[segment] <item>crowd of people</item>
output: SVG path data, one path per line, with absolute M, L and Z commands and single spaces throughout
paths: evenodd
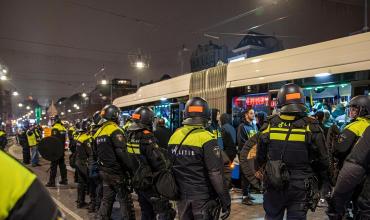
M 23 132 L 18 135 L 19 144 L 23 147 L 23 163 L 39 167 L 38 150 L 44 158 L 51 161 L 49 182 L 45 186 L 54 188 L 58 165 L 60 170 L 61 180 L 59 184 L 68 185 L 64 146 L 68 138 L 70 152 L 69 161 L 75 172 L 74 181 L 78 183 L 76 201 L 77 208 L 87 208 L 91 213 L 96 212 L 96 219 L 110 219 L 114 201 L 119 200 L 122 219 L 135 219 L 132 192 L 137 194 L 141 212 L 141 219 L 174 219 L 176 215 L 181 219 L 227 219 L 231 212 L 231 201 L 230 190 L 233 186 L 231 179 L 231 165 L 235 160 L 239 160 L 241 185 L 243 205 L 253 205 L 252 188 L 263 193 L 263 207 L 265 211 L 265 219 L 283 219 L 285 212 L 288 219 L 306 219 L 308 210 L 314 211 L 320 199 L 328 202 L 327 213 L 330 219 L 354 218 L 359 219 L 370 219 L 369 186 L 370 142 L 370 97 L 363 95 L 354 97 L 349 104 L 349 116 L 352 120 L 344 125 L 337 120 L 342 114 L 328 113 L 326 109 L 317 109 L 312 116 L 308 114 L 302 89 L 294 84 L 286 84 L 279 91 L 277 101 L 279 110 L 269 117 L 262 113 L 255 113 L 252 107 L 243 112 L 241 122 L 236 128 L 232 124 L 230 116 L 215 109 L 210 109 L 206 100 L 199 97 L 190 98 L 185 106 L 183 125 L 173 133 L 165 127 L 163 119 L 158 119 L 154 128 L 154 113 L 150 108 L 144 106 L 137 108 L 123 127 L 119 127 L 120 109 L 113 105 L 108 105 L 88 118 L 78 121 L 73 125 L 65 126 L 57 115 L 52 117 L 53 124 L 50 138 L 42 144 L 40 126 L 25 124 Z M 5 212 L 1 212 L 4 205 L 0 202 L 0 219 L 12 217 L 32 193 L 27 193 L 16 198 L 22 200 L 20 205 L 15 199 Z M 2 138 L 4 132 L 0 130 L 0 146 L 3 150 L 6 143 Z M 54 217 L 48 215 L 48 219 L 60 216 L 60 212 L 53 211 Z M 36 148 L 47 143 L 55 143 L 54 146 Z M 171 200 L 177 201 L 177 210 L 172 205 Z M 0 151 L 0 157 L 6 157 L 4 153 Z M 0 173 L 6 171 L 0 165 Z M 11 181 L 22 181 L 11 177 Z M 90 197 L 88 204 L 86 194 Z M 30 176 L 29 183 L 34 180 Z M 0 160 L 0 164 L 7 160 Z

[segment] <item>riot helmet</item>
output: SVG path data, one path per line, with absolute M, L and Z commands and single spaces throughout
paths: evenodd
M 183 124 L 186 125 L 206 125 L 210 119 L 210 112 L 208 104 L 205 100 L 199 97 L 193 97 L 187 101 L 186 106 L 185 104 L 184 117 Z
M 92 119 L 92 124 L 94 125 L 98 125 L 98 124 L 101 119 L 100 111 L 97 111 L 93 114 Z
M 99 123 L 100 124 L 104 123 L 106 121 L 111 121 L 117 123 L 119 123 L 120 110 L 117 106 L 110 104 L 112 105 L 107 105 L 102 109 L 100 113 L 101 119 Z
M 354 97 L 353 97 L 349 103 L 350 111 L 351 111 L 350 114 L 352 114 L 353 118 L 366 116 L 370 115 L 370 100 L 369 96 L 365 95 L 359 95 Z
M 133 121 L 133 122 L 147 126 L 152 127 L 154 119 L 154 114 L 152 110 L 148 107 L 144 106 L 141 106 L 134 111 L 131 117 Z
M 281 114 L 282 113 L 305 113 L 307 109 L 306 110 L 304 95 L 302 90 L 298 85 L 291 83 L 283 85 L 278 93 L 277 98 L 277 105 L 280 109 Z
M 91 123 L 91 119 L 87 118 L 85 119 L 83 119 L 81 123 L 81 129 L 83 132 L 87 132 L 89 130 Z

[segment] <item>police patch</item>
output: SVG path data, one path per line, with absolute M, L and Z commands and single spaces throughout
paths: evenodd
M 119 141 L 123 141 L 124 139 L 123 135 L 121 134 L 117 134 L 116 136 Z
M 219 159 L 221 155 L 220 149 L 217 145 L 213 150 L 215 154 Z

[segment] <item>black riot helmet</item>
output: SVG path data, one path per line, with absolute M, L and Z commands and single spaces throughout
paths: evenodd
M 360 117 L 370 115 L 370 100 L 369 96 L 365 95 L 359 95 L 352 98 L 349 104 L 349 107 L 357 108 L 358 109 L 358 113 L 357 117 Z
M 210 112 L 208 104 L 205 100 L 199 97 L 194 97 L 190 99 L 189 99 L 185 105 L 184 116 L 183 124 L 186 125 L 205 125 L 210 119 Z
M 60 117 L 58 116 L 60 115 L 54 115 L 53 117 L 52 115 L 50 119 L 55 123 L 60 123 L 61 121 Z
M 98 125 L 99 121 L 100 123 L 101 118 L 100 111 L 96 111 L 93 115 L 92 118 L 92 124 L 94 125 Z
M 87 118 L 85 119 L 83 119 L 81 123 L 81 129 L 82 131 L 87 132 L 89 130 L 91 123 L 91 119 Z
M 100 115 L 102 119 L 100 120 L 99 124 L 103 123 L 105 121 L 112 121 L 117 123 L 119 122 L 120 110 L 117 106 L 113 105 L 107 105 L 101 110 Z
M 75 122 L 75 127 L 77 130 L 81 130 L 81 120 L 79 119 L 78 118 Z
M 131 117 L 131 118 L 135 123 L 145 125 L 151 127 L 152 127 L 154 119 L 154 114 L 152 110 L 148 107 L 144 106 L 141 106 L 134 111 Z
M 282 113 L 304 113 L 306 112 L 305 101 L 302 89 L 297 85 L 292 83 L 290 83 L 281 87 L 281 88 L 278 93 L 277 98 L 277 105 L 280 109 L 281 114 Z

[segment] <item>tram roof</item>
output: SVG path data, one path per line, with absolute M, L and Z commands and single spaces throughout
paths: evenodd
M 317 74 L 324 73 L 336 74 L 370 69 L 370 32 L 356 35 L 291 49 L 281 51 L 251 58 L 241 61 L 229 63 L 227 67 L 227 88 L 229 88 L 288 80 L 302 78 L 313 77 Z M 162 98 L 173 98 L 189 95 L 191 73 L 190 73 L 173 78 L 141 87 L 135 94 L 128 95 L 120 97 L 114 100 L 114 104 L 120 107 L 132 106 L 160 100 Z

